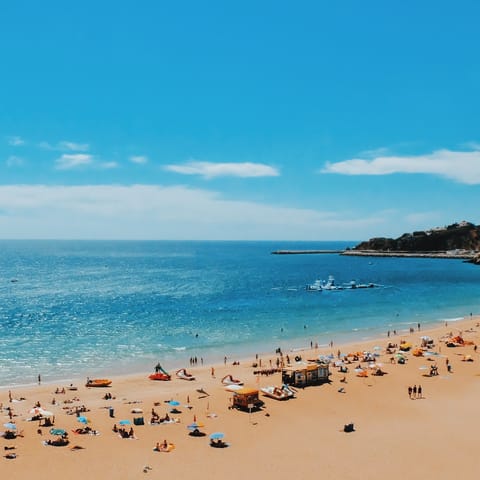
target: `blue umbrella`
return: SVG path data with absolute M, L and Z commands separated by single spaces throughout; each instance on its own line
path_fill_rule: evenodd
M 88 422 L 88 421 L 87 417 L 83 416 L 79 416 L 78 418 L 77 416 L 77 421 L 81 423 L 87 424 Z
M 224 438 L 224 433 L 220 432 L 214 432 L 216 433 L 212 433 L 210 436 L 211 439 L 220 439 Z
M 169 405 L 172 406 L 179 406 L 180 404 L 181 403 L 175 400 L 171 400 L 170 402 L 169 400 Z
M 130 425 L 131 423 L 131 421 L 127 419 L 123 420 L 120 420 L 119 423 L 121 425 Z
M 11 430 L 16 430 L 17 427 L 14 423 L 10 422 L 9 422 L 4 424 L 4 427 Z
M 193 430 L 204 427 L 204 424 L 195 422 L 192 422 L 194 423 L 188 425 L 187 428 L 191 430 Z

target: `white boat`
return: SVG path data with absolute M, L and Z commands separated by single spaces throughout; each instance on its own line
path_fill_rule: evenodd
M 195 380 L 195 376 L 194 376 L 191 374 L 187 373 L 186 369 L 184 367 L 176 372 L 176 377 L 182 379 L 190 381 Z
M 378 287 L 381 286 L 373 283 L 363 284 L 358 284 L 353 280 L 347 284 L 342 284 L 340 285 L 336 284 L 334 276 L 330 275 L 327 281 L 315 280 L 316 281 L 312 284 L 307 285 L 306 289 L 309 291 L 335 291 L 344 290 L 361 289 Z
M 312 291 L 320 291 L 320 292 L 324 290 L 342 290 L 346 288 L 343 286 L 336 285 L 334 277 L 330 274 L 327 281 L 318 280 L 318 279 L 312 284 L 307 285 L 307 290 Z
M 265 396 L 278 400 L 284 400 L 295 397 L 295 392 L 289 386 L 285 384 L 281 386 L 283 387 L 271 386 L 264 387 L 260 389 Z
M 237 379 L 233 378 L 234 377 L 230 374 L 226 375 L 222 378 L 221 383 L 224 385 L 238 385 L 243 386 L 243 382 Z

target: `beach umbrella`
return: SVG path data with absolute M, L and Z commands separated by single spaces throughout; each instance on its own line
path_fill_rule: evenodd
M 130 425 L 131 423 L 131 421 L 127 419 L 123 419 L 125 420 L 120 420 L 119 423 L 121 425 Z
M 193 423 L 188 425 L 187 427 L 189 430 L 193 430 L 204 427 L 204 424 L 200 422 L 195 422 Z
M 57 428 L 53 428 L 51 429 L 50 429 L 49 433 L 53 435 L 62 435 L 62 436 L 66 434 L 66 430 Z
M 171 406 L 179 406 L 180 404 L 181 403 L 175 400 L 172 400 L 167 403 Z
M 17 426 L 15 424 L 11 422 L 8 422 L 4 424 L 4 427 L 10 430 L 16 430 Z
M 214 440 L 216 439 L 220 439 L 224 438 L 224 433 L 220 432 L 215 432 L 210 435 L 210 439 Z
M 87 424 L 88 422 L 88 421 L 87 417 L 83 416 L 79 416 L 78 418 L 77 416 L 77 421 L 81 423 Z

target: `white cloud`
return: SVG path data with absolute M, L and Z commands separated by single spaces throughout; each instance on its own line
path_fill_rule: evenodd
M 148 157 L 140 155 L 136 155 L 138 156 L 132 156 L 128 159 L 133 163 L 138 164 L 140 165 L 145 164 L 148 162 Z
M 369 231 L 384 219 L 373 216 L 368 218 L 347 218 L 325 211 L 284 207 L 244 201 L 231 201 L 212 191 L 175 186 L 168 187 L 145 185 L 119 186 L 71 186 L 11 185 L 0 187 L 0 231 L 3 238 L 74 238 L 83 239 L 94 238 L 117 239 L 218 239 L 222 240 L 291 239 L 317 240 L 321 239 L 358 238 L 359 231 Z M 328 238 L 328 231 L 333 237 Z
M 24 160 L 22 158 L 15 156 L 10 156 L 6 161 L 7 168 L 8 167 L 18 167 L 23 165 L 24 164 Z
M 411 174 L 429 174 L 436 175 L 451 179 L 461 183 L 473 185 L 480 184 L 480 150 L 464 151 L 453 151 L 444 149 L 432 152 L 431 154 L 414 156 L 379 156 L 370 160 L 362 159 L 352 159 L 336 163 L 328 163 L 321 173 L 334 173 L 346 175 L 385 175 L 398 173 Z
M 280 176 L 278 170 L 268 165 L 248 162 L 240 163 L 219 163 L 195 161 L 191 161 L 181 165 L 166 165 L 165 170 L 187 175 L 199 175 L 205 178 L 211 178 L 223 176 L 246 177 Z
M 89 144 L 83 144 L 67 141 L 62 141 L 58 143 L 59 150 L 60 149 L 64 150 L 77 151 L 88 151 L 89 149 Z
M 83 152 L 88 151 L 90 147 L 89 144 L 85 144 L 68 141 L 61 141 L 53 145 L 46 141 L 42 141 L 37 145 L 41 148 L 46 150 L 61 151 L 79 151 Z
M 25 144 L 25 141 L 19 136 L 12 136 L 8 138 L 8 144 L 11 146 L 21 146 Z
M 103 162 L 99 164 L 99 168 L 104 169 L 111 169 L 118 168 L 118 163 L 114 161 L 109 161 L 107 162 Z
M 92 163 L 92 156 L 88 154 L 64 154 L 56 160 L 56 168 L 59 170 L 66 170 L 80 167 L 88 165 Z

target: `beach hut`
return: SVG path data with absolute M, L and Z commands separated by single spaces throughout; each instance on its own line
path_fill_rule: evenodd
M 242 410 L 253 410 L 261 408 L 265 403 L 259 399 L 259 390 L 254 388 L 242 388 L 233 392 L 233 396 L 232 403 L 233 407 Z
M 321 384 L 329 381 L 329 377 L 330 373 L 328 364 L 308 363 L 306 364 L 300 364 L 287 368 L 282 369 L 282 383 L 298 387 L 302 387 Z

